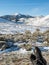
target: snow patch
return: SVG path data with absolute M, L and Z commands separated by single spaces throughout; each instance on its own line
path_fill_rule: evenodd
M 27 53 L 26 49 L 21 48 L 19 51 L 19 52 L 24 54 Z

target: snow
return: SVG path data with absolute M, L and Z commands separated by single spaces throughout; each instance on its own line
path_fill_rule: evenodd
M 45 17 L 40 20 L 43 21 L 44 21 L 49 19 L 49 15 L 45 16 Z
M 4 19 L 0 18 L 0 34 L 13 34 L 13 32 L 16 32 L 15 25 L 15 23 Z
M 27 25 L 41 26 L 48 27 L 49 27 L 49 15 L 46 16 L 41 18 L 40 17 L 30 18 L 28 20 Z
M 0 18 L 0 22 L 5 22 L 3 23 L 8 22 L 12 22 L 7 20 L 6 20 L 2 18 Z
M 49 50 L 49 47 L 45 47 L 43 48 Z
M 13 14 L 16 15 L 16 16 L 20 14 L 18 13 Z
M 16 13 L 13 15 L 17 16 L 21 16 L 21 14 L 20 13 Z
M 22 48 L 18 51 L 23 54 L 27 53 L 26 49 L 25 49 Z
M 49 29 L 48 27 L 42 27 L 38 26 L 40 27 L 32 25 L 19 24 L 18 24 L 14 22 L 10 21 L 0 18 L 0 34 L 16 34 L 18 32 L 22 33 L 26 31 L 27 30 L 31 30 L 29 31 L 33 32 L 38 28 L 42 30 L 40 31 L 44 31 L 48 29 Z M 31 23 L 31 22 L 30 21 L 30 23 Z M 36 24 L 37 24 L 37 23 L 36 22 Z

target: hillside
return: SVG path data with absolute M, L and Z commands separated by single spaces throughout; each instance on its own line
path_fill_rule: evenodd
M 20 14 L 15 14 L 13 15 L 9 15 L 1 16 L 0 18 L 1 18 L 5 19 L 9 21 L 16 22 L 18 24 L 24 24 L 29 25 L 38 26 L 49 27 L 49 15 L 45 16 L 33 16 Z

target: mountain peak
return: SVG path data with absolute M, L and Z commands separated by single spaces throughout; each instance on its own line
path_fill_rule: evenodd
M 14 14 L 15 16 L 20 15 L 20 13 L 16 13 Z

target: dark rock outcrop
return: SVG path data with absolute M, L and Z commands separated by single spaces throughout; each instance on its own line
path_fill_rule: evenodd
M 43 57 L 41 51 L 38 47 L 35 47 L 34 54 L 35 55 L 31 54 L 30 58 L 33 65 L 47 65 L 47 63 L 45 59 Z

